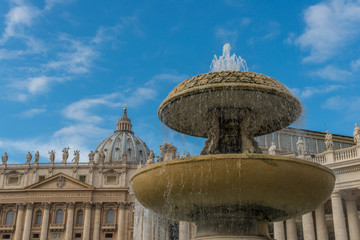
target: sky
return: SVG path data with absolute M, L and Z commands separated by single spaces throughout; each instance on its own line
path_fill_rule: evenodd
M 360 123 L 360 83 L 358 77 L 360 69 L 360 1 L 331 0 L 319 1 L 218 0 L 148 1 L 132 0 L 104 1 L 82 0 L 0 0 L 0 81 L 1 85 L 0 104 L 0 155 L 7 151 L 10 163 L 25 163 L 27 152 L 40 151 L 40 162 L 49 162 L 48 150 L 56 150 L 56 161 L 60 161 L 62 147 L 70 147 L 71 156 L 74 150 L 80 150 L 81 161 L 86 161 L 89 150 L 94 150 L 101 141 L 114 132 L 118 118 L 122 116 L 124 106 L 128 107 L 128 115 L 132 121 L 134 133 L 159 155 L 159 143 L 170 142 L 177 146 L 180 153 L 189 151 L 191 155 L 199 154 L 205 139 L 184 136 L 169 129 L 158 120 L 157 111 L 160 104 L 175 86 L 188 78 L 208 72 L 214 54 L 220 56 L 225 43 L 231 43 L 231 51 L 245 59 L 249 70 L 271 76 L 286 85 L 302 102 L 304 109 L 301 119 L 292 126 L 317 131 L 329 131 L 335 134 L 352 135 L 355 123 Z

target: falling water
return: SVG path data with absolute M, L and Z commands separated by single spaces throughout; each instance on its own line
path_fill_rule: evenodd
M 231 47 L 229 43 L 225 43 L 223 47 L 223 52 L 222 56 L 219 56 L 219 59 L 215 54 L 210 67 L 210 71 L 213 72 L 226 70 L 247 71 L 248 71 L 248 68 L 246 62 L 241 56 L 237 56 L 233 53 L 230 57 L 230 53 Z

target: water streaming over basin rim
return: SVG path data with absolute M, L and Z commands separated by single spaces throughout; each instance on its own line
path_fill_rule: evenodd
M 133 192 L 142 205 L 168 217 L 180 220 L 195 221 L 203 214 L 209 217 L 226 217 L 230 215 L 222 216 L 224 212 L 231 212 L 236 215 L 240 211 L 256 211 L 270 221 L 289 218 L 309 212 L 315 209 L 326 200 L 331 193 L 335 182 L 335 176 L 331 170 L 316 163 L 292 157 L 278 156 L 259 154 L 219 154 L 215 155 L 196 156 L 184 159 L 164 162 L 148 165 L 136 171 L 131 178 Z

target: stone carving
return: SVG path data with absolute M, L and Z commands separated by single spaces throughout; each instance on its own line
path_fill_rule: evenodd
M 34 160 L 34 164 L 38 164 L 40 155 L 39 152 L 40 151 L 36 151 Z
M 297 152 L 299 157 L 304 157 L 305 155 L 305 146 L 303 141 L 300 136 L 299 138 L 298 136 L 298 140 L 296 144 L 297 148 Z
M 154 161 L 155 155 L 153 151 L 151 150 L 149 154 L 147 159 L 146 164 L 150 164 L 154 163 Z
M 360 145 L 360 128 L 357 123 L 356 125 L 355 123 L 355 128 L 353 133 L 354 139 L 355 144 Z
M 163 145 L 158 145 L 160 146 L 160 150 L 161 152 L 160 157 L 161 161 L 167 161 L 171 160 L 176 159 L 176 155 L 177 149 L 176 147 L 171 144 L 173 143 L 168 144 L 165 142 L 164 141 Z
M 273 141 L 272 143 L 268 150 L 269 155 L 275 155 L 276 147 L 276 146 Z
M 57 184 L 56 182 L 57 187 L 61 188 L 64 187 L 65 183 L 65 177 L 63 176 L 59 176 L 57 179 Z
M 80 154 L 79 150 L 75 150 L 74 153 L 74 159 L 73 160 L 75 164 L 78 164 L 80 159 Z
M 95 153 L 91 150 L 88 156 L 89 158 L 89 164 L 93 164 L 94 163 L 94 159 Z
M 28 164 L 29 165 L 32 159 L 32 155 L 29 151 L 26 156 L 26 164 Z
M 125 151 L 122 155 L 122 164 L 126 164 L 127 160 L 127 155 Z
M 49 151 L 48 153 L 50 157 L 50 163 L 53 164 L 55 160 L 55 151 L 53 150 Z
M 99 154 L 99 161 L 98 162 L 99 164 L 103 164 L 105 160 L 105 154 L 103 149 Z
M 62 162 L 63 164 L 66 163 L 67 160 L 69 156 L 68 150 L 70 149 L 68 146 L 67 148 L 63 148 L 62 151 L 63 152 L 62 157 Z
M 333 150 L 333 139 L 332 134 L 328 131 L 326 131 L 325 140 L 326 149 L 327 151 L 332 150 Z
M 8 158 L 8 156 L 6 152 L 5 152 L 3 156 L 2 157 L 2 164 L 5 165 L 6 165 Z
M 228 110 L 222 112 L 216 108 L 209 111 L 207 125 L 207 140 L 204 147 L 201 152 L 201 155 L 227 153 L 261 153 L 261 149 L 259 148 L 257 143 L 254 139 L 254 133 L 252 124 L 255 120 L 251 110 L 246 108 L 232 109 L 231 112 L 232 117 L 225 117 L 230 114 L 225 112 L 230 111 Z

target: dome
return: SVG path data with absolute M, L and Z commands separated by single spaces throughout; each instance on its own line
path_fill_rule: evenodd
M 150 151 L 144 141 L 143 141 L 132 132 L 132 125 L 130 120 L 127 115 L 127 110 L 128 109 L 124 108 L 124 113 L 122 117 L 118 121 L 116 130 L 113 135 L 109 136 L 101 142 L 95 150 L 95 154 L 94 158 L 96 162 L 101 161 L 101 156 L 103 152 L 105 157 L 103 161 L 106 162 L 120 162 L 124 163 L 126 160 L 126 163 L 145 163 L 148 155 Z

